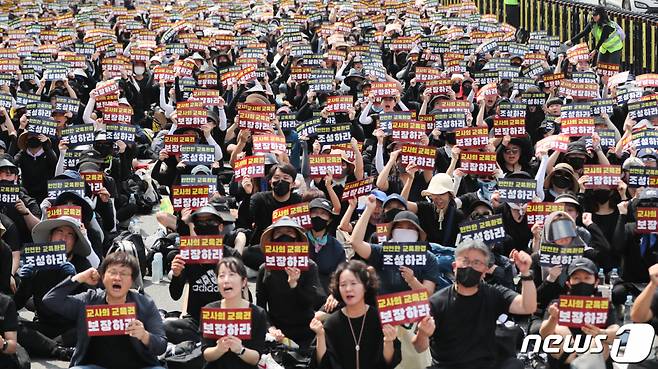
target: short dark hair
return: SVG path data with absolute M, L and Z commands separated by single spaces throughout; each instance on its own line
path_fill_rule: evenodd
M 238 258 L 234 257 L 225 257 L 220 260 L 217 265 L 215 271 L 217 276 L 219 273 L 219 268 L 223 265 L 231 271 L 237 273 L 243 280 L 247 279 L 247 271 L 245 266 L 242 260 Z
M 137 259 L 132 255 L 126 252 L 122 251 L 117 251 L 107 255 L 101 264 L 99 268 L 99 272 L 102 279 L 108 267 L 116 265 L 130 268 L 131 272 L 131 277 L 133 281 L 139 274 L 139 263 Z
M 341 274 L 345 271 L 349 271 L 353 273 L 362 284 L 364 285 L 365 289 L 364 301 L 369 305 L 376 306 L 376 296 L 379 285 L 379 279 L 374 269 L 369 267 L 362 260 L 349 260 L 351 261 L 341 263 L 332 276 L 330 287 L 330 292 L 339 303 L 343 304 L 344 302 L 339 290 L 339 283 Z
M 277 164 L 271 167 L 270 171 L 269 171 L 267 179 L 270 180 L 273 176 L 277 169 L 286 174 L 290 175 L 293 179 L 294 180 L 295 179 L 297 175 L 297 171 L 295 167 L 288 163 L 284 163 L 280 164 Z

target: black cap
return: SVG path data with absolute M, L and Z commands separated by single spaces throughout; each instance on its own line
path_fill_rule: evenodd
M 223 222 L 223 218 L 220 213 L 216 210 L 214 206 L 210 205 L 206 205 L 202 207 L 193 212 L 191 216 L 191 220 L 194 222 L 199 215 L 207 214 L 215 216 L 219 219 L 220 222 Z
M 580 270 L 586 271 L 586 272 L 595 276 L 597 275 L 597 267 L 595 263 L 589 259 L 584 257 L 582 257 L 577 259 L 570 264 L 568 268 L 568 276 L 570 276 L 577 271 Z
M 314 198 L 309 204 L 309 210 L 311 210 L 315 208 L 318 208 L 326 211 L 333 215 L 336 215 L 333 211 L 333 207 L 330 201 L 326 199 L 322 198 Z

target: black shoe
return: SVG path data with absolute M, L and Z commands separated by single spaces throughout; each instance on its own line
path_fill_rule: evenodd
M 53 358 L 55 358 L 62 361 L 66 361 L 70 362 L 74 352 L 75 348 L 71 347 L 69 347 L 57 346 L 54 350 L 52 354 Z

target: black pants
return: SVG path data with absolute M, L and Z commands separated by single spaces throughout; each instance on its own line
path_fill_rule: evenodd
M 511 359 L 507 359 L 500 363 L 495 363 L 490 366 L 481 368 L 482 369 L 525 369 L 522 361 L 518 359 L 514 358 L 509 358 Z M 460 368 L 438 365 L 434 365 L 427 368 L 428 369 L 458 369 Z
M 31 321 L 20 319 L 17 334 L 19 344 L 24 347 L 31 356 L 47 358 L 51 357 L 55 349 L 58 345 L 70 347 L 75 347 L 77 339 L 75 327 L 55 322 Z
M 507 23 L 511 25 L 517 29 L 520 27 L 520 6 L 518 5 L 507 5 L 506 3 L 505 7 L 506 19 L 506 23 Z
M 170 343 L 177 344 L 186 341 L 200 342 L 199 325 L 196 320 L 189 316 L 185 316 L 179 319 L 168 318 L 164 320 L 164 328 L 167 339 Z

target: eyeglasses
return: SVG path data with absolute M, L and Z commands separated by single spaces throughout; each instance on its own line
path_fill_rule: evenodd
M 460 262 L 464 267 L 468 267 L 470 266 L 477 269 L 478 268 L 485 266 L 485 263 L 479 260 L 470 260 L 466 258 L 459 258 Z
M 113 270 L 109 270 L 105 273 L 107 274 L 111 277 L 115 277 L 118 276 L 122 278 L 123 279 L 128 278 L 132 276 L 132 274 L 128 272 L 121 272 Z
M 506 154 L 513 154 L 515 155 L 519 153 L 521 151 L 518 149 L 505 149 L 504 152 Z

